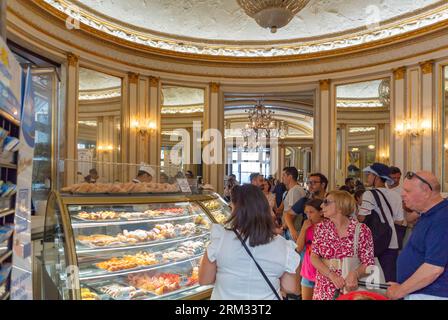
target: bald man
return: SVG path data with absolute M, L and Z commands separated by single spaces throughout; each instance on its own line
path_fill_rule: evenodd
M 423 300 L 448 300 L 448 272 L 447 268 L 448 260 L 448 200 L 442 198 L 440 184 L 436 177 L 430 172 L 407 172 L 403 185 L 402 196 L 405 206 L 414 211 L 420 213 L 420 217 L 408 242 L 399 256 L 397 263 L 397 283 L 389 282 L 390 286 L 387 292 L 387 296 L 392 299 Z

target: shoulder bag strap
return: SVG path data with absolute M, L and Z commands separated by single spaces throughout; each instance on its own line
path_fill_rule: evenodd
M 249 255 L 251 257 L 259 271 L 263 277 L 266 282 L 274 293 L 276 297 L 278 300 L 282 300 L 278 293 L 266 275 L 263 270 L 259 265 L 253 256 L 246 244 L 244 240 L 242 239 L 240 234 L 235 230 L 233 230 L 242 244 L 244 248 Z
M 359 238 L 361 226 L 361 223 L 357 222 L 355 227 L 354 244 L 354 257 L 358 257 L 358 250 Z
M 392 215 L 392 219 L 393 217 L 393 211 L 389 202 L 381 190 L 376 190 L 383 198 L 385 201 L 386 205 L 387 205 L 391 215 Z
M 388 221 L 385 214 L 384 210 L 382 206 L 381 201 L 377 193 L 378 190 L 374 189 L 373 189 L 369 191 L 371 191 L 371 192 L 374 197 L 377 204 L 380 209 L 384 222 L 388 224 Z

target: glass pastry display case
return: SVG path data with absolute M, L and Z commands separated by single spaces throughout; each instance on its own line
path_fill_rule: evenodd
M 204 299 L 210 296 L 212 287 L 198 285 L 198 266 L 210 239 L 210 228 L 212 223 L 224 223 L 230 215 L 230 210 L 227 205 L 217 194 L 210 192 L 198 194 L 74 194 L 53 192 L 49 197 L 45 222 L 43 257 L 44 261 L 43 276 L 44 288 L 44 299 L 126 300 L 177 299 Z

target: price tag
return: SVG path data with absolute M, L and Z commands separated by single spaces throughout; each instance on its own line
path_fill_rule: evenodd
M 179 178 L 178 177 L 177 182 L 182 192 L 187 193 L 191 193 L 191 189 L 187 179 L 183 178 Z

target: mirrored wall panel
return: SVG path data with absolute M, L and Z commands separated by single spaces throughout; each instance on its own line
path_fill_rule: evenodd
M 335 178 L 337 187 L 344 185 L 345 178 L 352 177 L 364 182 L 366 177 L 362 172 L 363 169 L 375 162 L 381 162 L 389 165 L 390 127 L 390 78 L 385 78 L 376 80 L 340 85 L 336 86 L 337 133 L 337 144 L 336 148 L 337 152 Z
M 161 170 L 171 177 L 180 172 L 188 173 L 188 178 L 203 177 L 202 166 L 200 159 L 202 151 L 201 140 L 204 123 L 203 119 L 204 117 L 205 92 L 203 88 L 186 87 L 174 85 L 163 84 L 161 99 L 162 103 L 161 108 L 161 166 Z M 196 145 L 197 153 L 192 152 Z
M 113 182 L 121 180 L 121 176 L 122 172 L 115 166 L 109 164 L 112 163 L 121 163 L 121 158 L 120 153 L 121 135 L 122 91 L 122 79 L 107 74 L 84 68 L 80 68 L 79 77 L 79 100 L 78 119 L 77 142 L 77 178 L 78 182 L 86 181 L 87 182 Z

